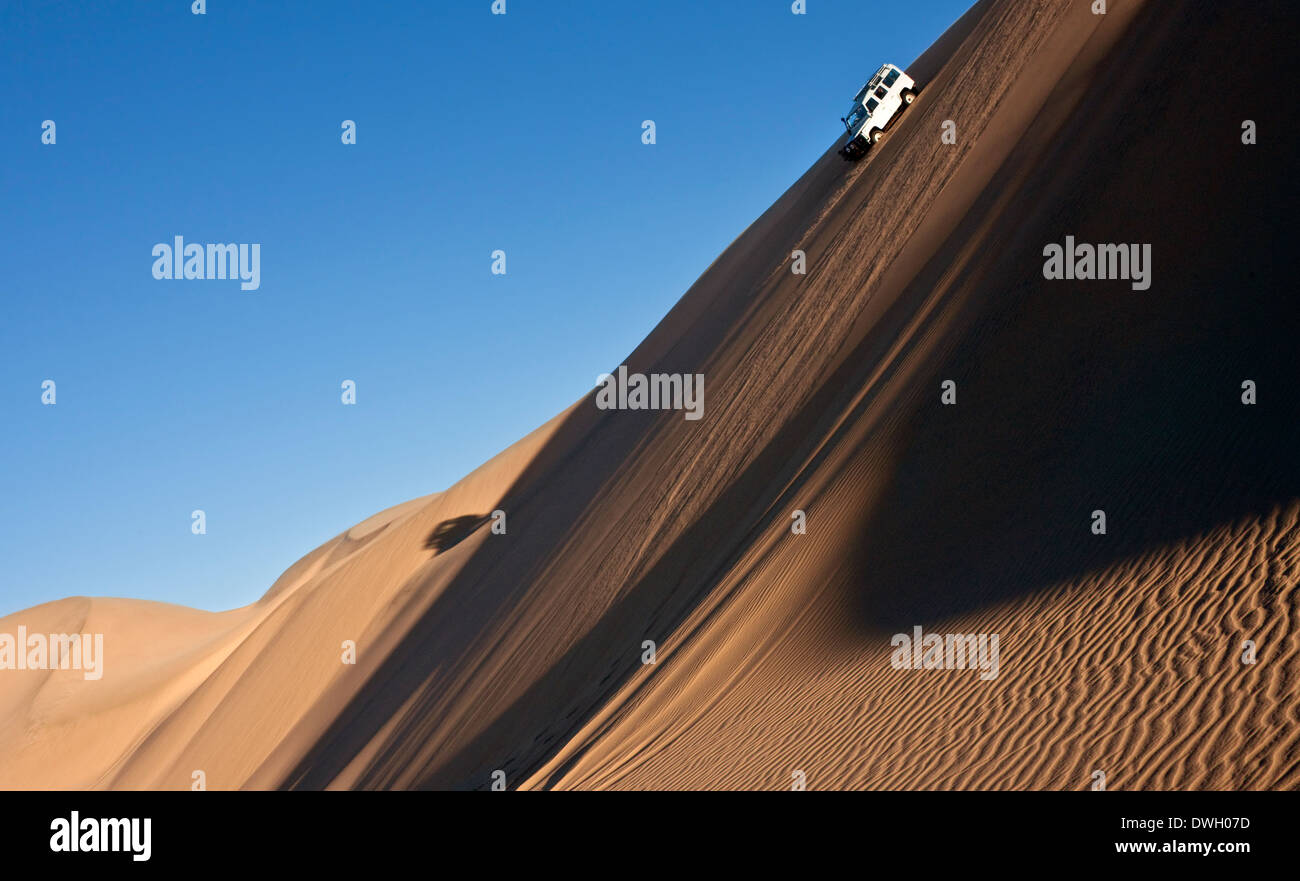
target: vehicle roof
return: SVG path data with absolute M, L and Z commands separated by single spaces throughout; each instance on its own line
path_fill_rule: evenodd
M 863 85 L 855 97 L 854 101 L 861 102 L 864 96 L 887 71 L 897 70 L 900 74 L 904 72 L 894 64 L 885 63 L 867 83 Z

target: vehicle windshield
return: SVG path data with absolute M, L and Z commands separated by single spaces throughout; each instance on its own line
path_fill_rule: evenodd
M 846 125 L 850 130 L 856 127 L 870 115 L 867 109 L 861 103 L 855 103 L 846 119 Z

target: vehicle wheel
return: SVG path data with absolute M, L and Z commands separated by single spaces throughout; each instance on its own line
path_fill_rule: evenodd
M 879 129 L 874 129 L 870 134 L 869 138 L 872 143 L 878 143 L 881 139 L 883 135 L 883 131 Z
M 916 96 L 914 92 L 908 90 L 903 93 L 902 98 L 904 103 L 910 105 L 914 100 Z

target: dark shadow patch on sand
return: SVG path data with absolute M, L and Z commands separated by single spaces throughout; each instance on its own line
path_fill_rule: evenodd
M 1300 496 L 1300 399 L 1296 387 L 1297 314 L 1286 279 L 1293 278 L 1292 247 L 1282 239 L 1295 205 L 1281 183 L 1289 178 L 1288 135 L 1270 144 L 1242 145 L 1239 117 L 1268 116 L 1280 126 L 1287 98 L 1263 66 L 1290 53 L 1283 31 L 1240 3 L 1148 4 L 1106 61 L 1111 74 L 1100 76 L 1077 116 L 1066 125 L 1011 213 L 1027 222 L 988 244 L 1002 249 L 984 277 L 1005 287 L 979 295 L 986 305 L 941 366 L 923 376 L 917 393 L 927 399 L 899 437 L 904 451 L 888 491 L 864 516 L 857 570 L 864 589 L 855 595 L 861 625 L 871 631 L 896 632 L 985 606 L 1207 530 Z M 1142 292 L 1121 281 L 1044 281 L 1042 247 L 1071 233 L 1078 242 L 1152 243 L 1153 284 Z M 1203 97 L 1214 93 L 1231 58 L 1236 75 L 1253 84 L 1251 107 L 1207 115 Z M 939 404 L 940 382 L 957 381 L 958 405 Z M 1243 405 L 1241 382 L 1256 381 L 1260 403 Z M 1092 511 L 1105 511 L 1107 535 L 1092 534 Z M 1170 50 L 1148 53 L 1140 45 L 1156 34 Z
M 490 515 L 486 514 L 479 515 L 464 515 L 442 521 L 432 531 L 426 541 L 425 548 L 440 553 L 449 549 L 468 537 L 482 525 L 488 521 Z

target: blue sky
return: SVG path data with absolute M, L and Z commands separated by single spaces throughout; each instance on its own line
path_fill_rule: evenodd
M 287 566 L 324 541 L 387 506 L 445 487 L 579 398 L 636 346 L 712 260 L 825 150 L 854 91 L 885 61 L 907 65 L 967 8 L 967 0 L 907 4 L 809 0 L 807 15 L 792 15 L 788 0 L 641 2 L 508 0 L 506 16 L 490 15 L 490 1 L 386 3 L 209 1 L 206 16 L 191 15 L 189 2 L 8 2 L 0 5 L 0 221 L 4 259 L 0 405 L 0 615 L 69 595 L 131 596 L 222 610 L 255 601 Z M 155 281 L 151 248 L 179 234 L 189 242 L 261 243 L 261 289 L 243 292 L 237 281 Z M 340 403 L 342 380 L 357 382 L 357 405 Z M 493 250 L 507 252 L 507 275 L 490 274 Z M 207 512 L 207 535 L 191 534 L 192 510 Z M 356 120 L 357 144 L 340 143 L 342 120 Z M 57 382 L 57 404 L 41 404 L 43 380 Z M 644 119 L 656 121 L 657 144 L 641 144 Z M 41 144 L 41 123 L 55 121 L 57 144 Z

